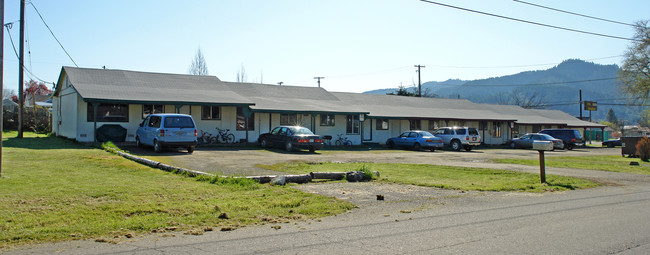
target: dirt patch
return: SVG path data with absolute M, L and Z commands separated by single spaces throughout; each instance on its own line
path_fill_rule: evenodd
M 428 200 L 452 197 L 457 196 L 469 195 L 481 192 L 451 190 L 447 190 L 438 188 L 388 183 L 368 182 L 349 183 L 345 182 L 335 182 L 333 183 L 313 183 L 302 185 L 298 185 L 294 187 L 305 192 L 323 195 L 333 197 L 359 205 L 364 205 L 384 203 L 409 201 L 420 200 Z M 378 195 L 383 196 L 383 200 L 377 200 Z

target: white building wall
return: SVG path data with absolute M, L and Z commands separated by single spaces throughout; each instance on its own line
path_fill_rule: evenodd
M 76 113 L 77 106 L 82 100 L 72 88 L 67 88 L 62 90 L 58 97 L 54 97 L 56 101 L 53 105 L 53 128 L 57 136 L 60 136 L 73 139 L 77 137 L 78 116 Z

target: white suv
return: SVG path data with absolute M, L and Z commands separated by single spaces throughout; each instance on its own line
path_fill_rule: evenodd
M 152 146 L 157 154 L 162 151 L 164 147 L 183 147 L 187 148 L 188 153 L 192 153 L 197 143 L 197 130 L 193 119 L 190 115 L 180 114 L 149 114 L 140 125 L 136 132 L 136 145 L 141 148 L 143 145 Z
M 443 142 L 446 146 L 450 146 L 453 151 L 460 151 L 462 147 L 467 151 L 471 151 L 473 147 L 481 144 L 481 136 L 476 128 L 460 127 L 443 127 L 438 129 L 434 132 L 434 136 L 443 138 Z

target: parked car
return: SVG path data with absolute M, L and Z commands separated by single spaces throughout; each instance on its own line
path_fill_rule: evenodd
M 551 137 L 550 135 L 537 133 L 528 133 L 520 137 L 512 139 L 510 143 L 510 148 L 517 148 L 532 149 L 534 141 L 551 141 L 553 144 L 553 149 L 564 149 L 564 144 L 562 140 Z
M 584 141 L 582 136 L 578 130 L 568 129 L 546 129 L 541 131 L 538 133 L 547 134 L 554 138 L 561 139 L 564 144 L 564 148 L 570 150 L 577 146 L 584 146 Z
M 608 147 L 622 146 L 622 142 L 621 138 L 615 138 L 617 139 L 613 139 L 605 141 L 602 142 L 602 146 L 605 147 L 605 146 Z
M 481 144 L 481 136 L 476 128 L 460 127 L 441 127 L 433 133 L 436 137 L 441 137 L 445 146 L 450 146 L 451 149 L 455 151 L 459 151 L 463 148 L 467 151 L 471 151 L 473 147 Z
M 423 148 L 428 149 L 431 151 L 435 151 L 436 148 L 440 149 L 444 147 L 443 139 L 435 136 L 427 131 L 413 130 L 404 132 L 397 137 L 389 138 L 386 143 L 389 148 L 400 147 L 412 148 L 415 150 L 420 150 Z
M 197 143 L 197 131 L 195 123 L 193 119 L 190 115 L 180 114 L 150 114 L 140 123 L 136 133 L 136 145 L 141 148 L 143 145 L 152 146 L 156 153 L 162 152 L 165 147 L 186 147 L 189 154 L 193 152 Z
M 292 151 L 295 149 L 307 149 L 311 152 L 321 149 L 323 146 L 323 139 L 319 136 L 314 134 L 307 128 L 299 126 L 278 126 L 268 133 L 261 134 L 258 139 L 260 146 L 264 148 L 271 147 L 278 147 L 286 149 L 288 151 Z

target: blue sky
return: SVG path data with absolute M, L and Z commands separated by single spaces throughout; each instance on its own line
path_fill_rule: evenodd
M 449 79 L 479 79 L 549 68 L 568 58 L 577 58 L 603 64 L 620 64 L 629 41 L 582 34 L 526 24 L 434 5 L 415 0 L 293 0 L 145 1 L 31 0 L 65 48 L 80 67 L 117 69 L 186 74 L 198 47 L 203 51 L 210 73 L 225 81 L 235 81 L 237 72 L 244 66 L 248 82 L 308 86 L 316 86 L 315 76 L 323 76 L 322 86 L 331 91 L 363 92 L 368 90 L 417 84 L 416 64 L 423 65 L 422 81 L 441 81 Z M 439 0 L 443 3 L 546 24 L 629 38 L 634 34 L 632 27 L 563 14 L 507 0 Z M 74 66 L 43 24 L 31 5 L 26 5 L 26 67 L 39 78 L 49 82 L 56 82 L 62 66 Z M 529 0 L 529 2 L 583 14 L 630 23 L 650 18 L 650 5 L 647 1 L 561 0 Z M 4 57 L 4 88 L 18 90 L 18 62 L 5 28 Z M 19 20 L 19 0 L 6 0 L 5 5 L 5 24 Z M 19 27 L 16 22 L 10 30 L 17 48 Z

